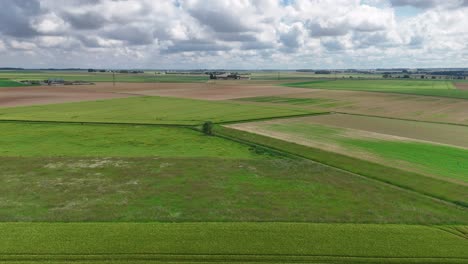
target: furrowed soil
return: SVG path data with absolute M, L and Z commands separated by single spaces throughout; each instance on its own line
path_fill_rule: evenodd
M 69 102 L 90 101 L 108 99 L 125 98 L 135 95 L 114 93 L 113 92 L 97 91 L 98 85 L 95 86 L 35 86 L 11 88 L 4 88 L 0 89 L 0 107 L 10 107 L 47 104 L 62 103 Z
M 0 89 L 0 107 L 8 107 L 69 102 L 88 101 L 107 99 L 121 98 L 133 96 L 161 96 L 187 98 L 210 100 L 221 100 L 248 97 L 293 94 L 301 93 L 310 91 L 309 89 L 281 87 L 265 84 L 265 82 L 219 82 L 197 83 L 116 83 L 115 86 L 111 83 L 97 83 L 93 85 L 53 86 L 38 86 L 7 88 Z
M 321 124 L 337 127 L 348 128 L 407 138 L 449 145 L 457 147 L 468 148 L 468 127 L 454 125 L 418 122 L 402 120 L 374 117 L 362 116 L 343 114 L 331 114 L 329 115 L 320 115 L 300 118 L 290 119 L 292 121 Z
M 457 89 L 464 90 L 468 90 L 468 82 L 462 82 L 464 83 L 459 82 L 461 83 L 454 83 L 454 84 Z
M 451 98 L 397 94 L 355 91 L 329 90 L 314 89 L 313 92 L 290 95 L 285 95 L 272 98 L 248 98 L 242 100 L 252 101 L 264 104 L 286 104 L 292 107 L 301 108 L 320 109 L 324 110 L 378 116 L 435 122 L 454 123 L 468 125 L 468 100 Z M 287 99 L 290 99 L 289 103 Z

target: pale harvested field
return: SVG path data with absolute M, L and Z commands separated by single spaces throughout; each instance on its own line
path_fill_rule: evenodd
M 335 127 L 348 128 L 394 136 L 401 137 L 453 146 L 467 148 L 468 150 L 468 127 L 464 126 L 451 125 L 409 121 L 375 117 L 360 116 L 341 114 L 332 114 L 328 115 L 321 115 L 297 118 L 287 119 L 287 122 L 293 122 L 310 123 L 334 126 Z
M 371 115 L 428 121 L 463 124 L 468 124 L 468 100 L 436 97 L 383 93 L 348 91 L 326 90 L 313 90 L 312 92 L 300 94 L 283 96 L 283 97 L 300 98 L 315 98 L 336 100 L 336 106 L 328 107 L 324 108 L 330 111 L 335 111 Z M 303 104 L 299 107 L 309 107 L 315 109 L 320 108 L 320 105 L 307 105 Z
M 454 83 L 454 84 L 457 89 L 464 90 L 468 90 L 468 82 L 462 82 L 464 83 L 459 82 L 461 83 Z
M 265 82 L 222 82 L 221 81 L 210 83 L 116 83 L 115 86 L 111 83 L 98 83 L 94 85 L 58 86 L 36 86 L 26 87 L 4 88 L 0 88 L 0 107 L 8 107 L 69 102 L 86 101 L 109 99 L 120 98 L 132 96 L 161 96 L 176 97 L 209 100 L 221 100 L 248 97 L 281 95 L 302 93 L 311 91 L 310 89 L 281 87 L 265 84 Z

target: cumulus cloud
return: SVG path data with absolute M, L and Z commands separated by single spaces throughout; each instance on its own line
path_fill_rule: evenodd
M 106 24 L 107 20 L 97 12 L 90 11 L 88 12 L 79 13 L 65 12 L 63 14 L 63 19 L 71 24 L 74 28 L 79 30 L 82 29 L 98 29 L 102 27 Z
M 8 35 L 14 37 L 29 37 L 33 36 L 37 34 L 36 30 L 32 27 L 32 20 L 41 13 L 41 6 L 39 0 L 4 0 L 0 9 L 0 30 L 3 34 Z
M 468 0 L 448 0 L 444 1 L 428 0 L 267 0 L 131 0 L 71 0 L 58 2 L 54 0 L 3 0 L 0 12 L 0 41 L 1 61 L 6 65 L 26 67 L 34 67 L 45 63 L 49 66 L 81 67 L 100 66 L 104 67 L 171 68 L 209 68 L 213 67 L 278 68 L 284 67 L 293 68 L 344 67 L 395 66 L 466 66 L 468 62 L 467 54 L 468 32 L 465 26 L 468 22 Z M 403 18 L 398 16 L 399 8 L 410 5 L 420 11 Z M 10 50 L 7 58 L 4 50 Z M 383 65 L 375 65 L 376 61 Z

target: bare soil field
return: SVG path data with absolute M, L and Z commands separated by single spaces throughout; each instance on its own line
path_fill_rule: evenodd
M 296 94 L 309 92 L 309 89 L 299 88 L 292 88 L 269 85 L 261 83 L 245 83 L 241 82 L 237 83 L 231 82 L 221 82 L 198 83 L 190 83 L 186 84 L 182 83 L 164 83 L 150 84 L 148 88 L 145 89 L 137 84 L 131 84 L 127 90 L 119 92 L 126 92 L 134 94 L 153 96 L 161 96 L 187 98 L 209 100 L 223 100 L 261 96 L 268 96 L 292 94 Z
M 468 82 L 464 82 L 462 83 L 454 83 L 454 84 L 457 89 L 464 90 L 468 90 Z
M 312 92 L 292 95 L 285 95 L 282 97 L 299 98 L 312 98 L 333 100 L 336 102 L 333 106 L 328 105 L 326 109 L 332 111 L 370 115 L 429 121 L 462 124 L 468 125 L 468 100 L 437 97 L 379 93 L 371 92 L 348 91 L 326 90 L 313 90 Z M 309 107 L 315 109 L 322 107 L 319 105 L 309 105 L 301 104 L 300 108 Z
M 186 98 L 210 100 L 220 100 L 249 97 L 294 94 L 309 92 L 311 89 L 281 87 L 277 86 L 267 85 L 263 82 L 259 83 L 227 82 L 213 82 L 209 83 L 116 83 L 115 86 L 111 83 L 98 83 L 94 85 L 60 86 L 41 86 L 6 88 L 0 89 L 0 107 L 8 107 L 32 105 L 96 100 L 120 98 L 132 96 L 162 96 Z
M 328 125 L 335 127 L 348 128 L 370 132 L 418 140 L 465 148 L 468 148 L 468 127 L 463 126 L 429 123 L 409 121 L 383 118 L 342 114 L 332 114 L 328 115 L 321 115 L 287 119 L 282 122 L 293 122 L 310 123 Z
M 107 99 L 123 98 L 133 96 L 129 94 L 121 94 L 109 92 L 105 92 L 91 91 L 89 87 L 53 86 L 49 87 L 49 86 L 38 87 L 5 88 L 0 89 L 0 107 L 10 107 L 34 105 L 59 103 L 70 102 L 89 101 Z

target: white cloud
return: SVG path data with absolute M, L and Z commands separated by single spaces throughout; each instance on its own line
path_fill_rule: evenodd
M 298 0 L 291 1 L 271 0 L 166 0 L 98 1 L 72 0 L 59 2 L 51 0 L 32 0 L 28 5 L 12 0 L 4 0 L 0 29 L 0 49 L 11 49 L 11 55 L 5 63 L 14 66 L 33 67 L 45 62 L 51 67 L 63 65 L 56 57 L 63 58 L 67 54 L 66 67 L 88 67 L 94 64 L 109 67 L 205 68 L 216 67 L 274 68 L 289 67 L 293 68 L 326 67 L 334 64 L 352 68 L 360 67 L 411 66 L 466 66 L 468 35 L 468 0 L 431 1 L 407 0 Z M 422 11 L 412 16 L 396 19 L 396 13 L 401 6 L 413 6 Z M 34 54 L 34 59 L 29 58 L 30 54 Z

